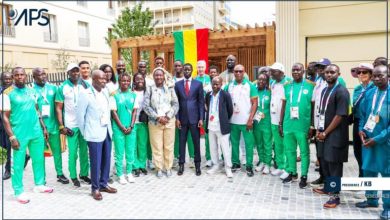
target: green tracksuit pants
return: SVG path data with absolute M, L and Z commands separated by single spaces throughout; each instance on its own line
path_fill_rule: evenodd
M 205 133 L 204 137 L 205 139 L 205 157 L 207 161 L 211 160 L 210 150 L 209 143 L 208 133 Z M 204 120 L 203 125 L 204 130 L 206 130 L 206 124 Z
M 15 196 L 17 196 L 24 192 L 23 181 L 23 176 L 26 153 L 27 147 L 32 161 L 33 172 L 34 178 L 34 182 L 36 186 L 45 185 L 45 172 L 44 149 L 44 140 L 43 136 L 32 139 L 25 139 L 22 137 L 17 138 L 21 147 L 17 150 L 13 150 L 13 159 L 11 168 L 12 186 L 13 187 Z
M 271 166 L 272 156 L 272 134 L 271 130 L 261 127 L 259 123 L 255 121 L 254 124 L 254 136 L 258 154 L 259 160 L 261 162 L 269 166 Z
M 283 141 L 283 137 L 281 137 L 279 133 L 279 129 L 278 125 L 273 125 L 272 123 L 271 127 L 272 135 L 274 143 L 274 151 L 275 161 L 277 165 L 278 169 L 282 170 L 286 169 L 286 162 L 285 151 Z
M 80 176 L 88 176 L 89 172 L 89 158 L 87 142 L 86 142 L 79 129 L 80 128 L 73 128 L 72 130 L 74 133 L 73 137 L 67 136 L 68 147 L 69 151 L 68 160 L 68 166 L 70 174 L 70 178 L 73 179 L 77 178 L 77 175 L 76 164 L 78 156 L 77 151 L 79 152 L 80 158 L 79 162 L 80 164 Z
M 51 149 L 54 161 L 54 164 L 57 175 L 63 175 L 62 164 L 62 157 L 61 146 L 60 133 L 49 133 L 49 137 L 48 141 Z
M 309 147 L 307 133 L 305 132 L 285 132 L 284 135 L 284 143 L 288 165 L 287 166 L 287 172 L 295 174 L 297 173 L 296 163 L 297 151 L 297 146 L 299 146 L 301 159 L 301 176 L 307 176 L 309 167 L 310 159 Z
M 135 154 L 135 158 L 134 169 L 138 169 L 147 167 L 146 166 L 147 154 L 147 148 L 149 144 L 150 146 L 149 138 L 149 134 L 148 127 L 147 123 L 143 123 L 141 122 L 135 124 L 134 129 L 136 133 L 136 138 L 135 145 L 136 143 Z
M 242 132 L 244 139 L 245 143 L 246 157 L 246 167 L 248 168 L 252 168 L 253 166 L 253 150 L 255 142 L 254 139 L 253 130 L 249 131 L 246 130 L 246 125 L 243 125 L 231 124 L 231 130 L 230 139 L 232 146 L 232 164 L 240 165 L 240 157 L 239 152 L 240 136 Z
M 188 132 L 187 141 L 188 151 L 190 158 L 194 159 L 194 146 L 191 134 L 192 133 Z M 174 151 L 174 156 L 175 158 L 179 158 L 179 137 L 180 137 L 179 133 L 179 129 L 177 127 L 175 130 L 175 134 Z
M 125 154 L 126 168 L 126 175 L 131 173 L 132 172 L 135 161 L 136 137 L 137 139 L 136 130 L 137 129 L 133 129 L 131 133 L 127 135 L 125 135 L 122 131 L 118 130 L 114 130 L 113 138 L 115 145 L 115 155 L 114 153 L 115 161 L 115 166 L 118 178 L 119 176 L 120 178 L 123 174 L 123 158 Z

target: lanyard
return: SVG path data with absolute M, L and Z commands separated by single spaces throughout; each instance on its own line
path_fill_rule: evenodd
M 305 81 L 302 79 L 302 81 L 298 97 L 297 103 L 299 104 L 301 99 L 302 91 L 304 84 Z M 293 97 L 293 88 L 294 82 L 293 82 L 291 87 L 290 88 L 290 104 L 292 107 Z
M 357 99 L 353 104 L 353 107 L 355 107 L 359 102 L 365 93 L 367 88 L 369 85 L 368 85 L 365 87 L 361 86 L 363 87 L 362 91 L 359 95 Z
M 264 107 L 265 103 L 264 105 L 265 101 L 264 97 L 266 94 L 264 93 L 268 90 L 265 89 L 264 88 L 262 92 L 261 90 L 261 97 L 258 97 L 261 99 L 261 110 L 264 110 Z M 260 106 L 260 105 L 258 106 L 259 108 Z
M 237 104 L 238 100 L 239 101 L 242 94 L 243 89 L 241 86 L 241 89 L 239 89 L 238 97 L 237 98 L 234 94 L 234 88 L 235 86 L 233 81 L 231 84 L 232 88 L 231 97 L 232 95 L 233 102 Z M 241 84 L 238 85 L 244 86 L 242 81 Z
M 321 97 L 320 102 L 320 106 L 319 111 L 320 115 L 322 111 L 324 115 L 326 111 L 328 106 L 329 100 L 333 92 L 337 87 L 339 84 L 339 83 L 338 81 L 334 87 L 333 87 L 328 96 L 324 107 L 323 104 L 323 99 L 329 87 L 327 86 L 325 89 L 325 91 Z
M 214 112 L 218 112 L 219 106 L 219 100 L 220 90 L 215 97 L 217 101 L 216 102 L 213 106 L 214 95 L 212 93 L 210 94 L 211 98 L 210 100 L 211 114 L 216 113 Z
M 90 87 L 96 101 L 97 101 L 97 100 L 96 94 L 93 88 L 93 86 Z M 107 105 L 109 103 L 109 99 L 104 93 L 102 89 L 101 92 L 105 98 L 107 102 Z M 101 110 L 102 113 L 105 112 L 103 108 L 101 107 L 103 106 L 98 106 L 99 110 Z
M 49 104 L 49 102 L 47 98 L 47 89 L 46 84 L 42 87 L 41 88 L 41 95 L 46 103 L 47 104 Z M 37 85 L 34 86 L 38 86 L 39 89 L 39 86 Z
M 387 89 L 384 94 L 382 96 L 380 100 L 379 104 L 376 114 L 377 116 L 381 110 L 384 100 L 387 94 Z M 371 113 L 372 114 L 373 114 L 376 102 L 377 96 L 379 91 L 377 87 L 375 94 L 373 98 Z

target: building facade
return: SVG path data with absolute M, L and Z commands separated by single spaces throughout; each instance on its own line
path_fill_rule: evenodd
M 216 30 L 223 28 L 229 29 L 231 26 L 230 15 L 231 10 L 228 3 L 225 1 L 143 1 L 143 8 L 148 8 L 153 14 L 153 18 L 152 23 L 154 31 L 154 34 L 168 34 L 180 30 L 203 28 L 208 28 Z M 141 1 L 118 1 L 119 8 L 128 7 L 132 7 Z
M 13 66 L 22 66 L 28 71 L 35 67 L 41 67 L 50 72 L 56 72 L 63 71 L 64 63 L 69 62 L 77 62 L 83 60 L 88 60 L 95 69 L 98 65 L 111 62 L 111 51 L 105 40 L 110 27 L 115 20 L 116 15 L 116 11 L 111 1 L 94 2 L 86 1 L 62 1 L 58 2 L 48 1 L 18 1 L 10 2 L 2 3 L 2 30 L 4 50 L 1 56 L 4 56 L 4 62 L 2 65 L 6 67 Z M 26 9 L 48 9 L 43 15 L 51 21 L 46 26 L 41 26 L 37 23 L 45 20 L 33 20 L 31 25 L 24 23 L 25 16 L 17 23 L 18 16 L 22 16 L 22 12 Z
M 294 62 L 298 62 L 307 63 L 313 61 L 317 61 L 323 58 L 328 58 L 334 63 L 339 65 L 341 70 L 341 76 L 346 80 L 347 86 L 350 91 L 358 84 L 358 80 L 352 77 L 350 73 L 350 69 L 363 62 L 372 63 L 376 57 L 382 56 L 386 57 L 390 46 L 386 44 L 387 37 L 386 33 L 387 29 L 386 12 L 388 6 L 385 1 L 302 1 L 298 2 L 282 1 L 276 2 L 276 60 L 286 65 L 287 74 L 291 74 L 291 67 Z

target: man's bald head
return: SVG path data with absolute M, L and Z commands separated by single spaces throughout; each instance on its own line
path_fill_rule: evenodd
M 44 72 L 44 69 L 40 67 L 37 67 L 32 70 L 33 76 L 34 76 L 40 73 Z
M 106 74 L 102 71 L 98 69 L 92 71 L 92 84 L 95 89 L 100 92 L 102 88 L 104 88 L 107 82 Z
M 125 72 L 125 67 L 126 69 L 125 64 L 125 62 L 121 59 L 119 59 L 116 64 L 116 69 L 119 75 L 120 74 Z

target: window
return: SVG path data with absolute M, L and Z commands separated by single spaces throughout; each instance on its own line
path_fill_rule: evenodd
M 12 14 L 14 12 L 11 5 L 4 4 L 0 4 L 2 8 L 1 12 L 0 27 L 0 35 L 3 35 L 7 37 L 15 37 L 15 29 L 12 22 L 10 18 L 10 17 L 14 16 Z M 12 10 L 12 13 L 11 12 Z
M 87 7 L 87 1 L 83 0 L 84 1 L 79 0 L 81 1 L 77 1 L 77 5 L 84 7 Z
M 79 44 L 80 46 L 84 46 L 88 47 L 90 45 L 89 36 L 89 32 L 88 23 L 80 21 L 78 21 L 78 28 Z
M 57 26 L 56 20 L 56 16 L 51 14 L 45 14 L 49 19 L 49 24 L 46 26 L 44 26 L 44 41 L 47 42 L 56 42 L 58 41 Z

